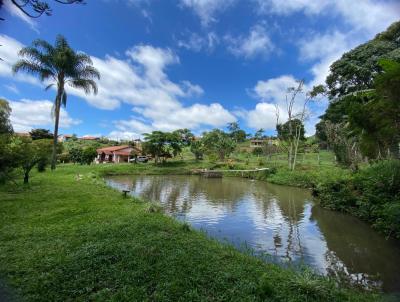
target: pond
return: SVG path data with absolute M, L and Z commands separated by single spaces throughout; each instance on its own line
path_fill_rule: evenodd
M 130 190 L 132 195 L 145 199 L 159 202 L 167 213 L 180 220 L 190 223 L 194 228 L 203 230 L 209 235 L 220 240 L 229 242 L 240 248 L 249 247 L 256 253 L 271 255 L 270 259 L 282 263 L 307 264 L 319 273 L 347 279 L 366 287 L 377 286 L 388 292 L 400 292 L 400 272 L 399 268 L 400 246 L 399 241 L 387 240 L 365 223 L 352 216 L 324 209 L 314 203 L 308 190 L 291 187 L 274 185 L 264 182 L 232 177 L 224 178 L 203 178 L 199 176 L 113 176 L 106 179 L 109 185 L 120 190 L 125 189 Z

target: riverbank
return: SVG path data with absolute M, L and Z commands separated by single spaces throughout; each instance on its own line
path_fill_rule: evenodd
M 68 300 L 91 301 L 246 301 L 377 301 L 378 295 L 364 294 L 351 289 L 339 288 L 326 278 L 316 276 L 308 271 L 297 272 L 266 263 L 254 257 L 239 252 L 232 247 L 219 243 L 157 211 L 157 207 L 129 198 L 123 198 L 121 194 L 107 187 L 97 176 L 107 174 L 127 173 L 133 167 L 126 165 L 81 166 L 68 165 L 59 167 L 55 172 L 35 173 L 29 186 L 19 186 L 11 185 L 0 187 L 0 235 L 2 243 L 0 247 L 0 270 L 3 278 L 14 291 L 14 295 L 30 301 L 64 301 Z M 157 172 L 157 166 L 150 171 L 146 165 L 136 165 L 136 172 L 146 169 L 149 174 Z M 165 173 L 177 172 L 177 166 L 171 166 Z

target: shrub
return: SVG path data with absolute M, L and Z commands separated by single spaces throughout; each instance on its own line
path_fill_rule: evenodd
M 323 206 L 333 209 L 349 212 L 371 223 L 376 228 L 390 236 L 400 238 L 400 161 L 396 160 L 385 160 L 371 165 L 368 167 L 357 172 L 351 177 L 342 179 L 338 181 L 331 180 L 322 182 L 316 187 L 314 192 L 319 198 Z
M 257 147 L 253 149 L 252 153 L 255 155 L 262 155 L 263 153 L 263 149 L 261 147 Z

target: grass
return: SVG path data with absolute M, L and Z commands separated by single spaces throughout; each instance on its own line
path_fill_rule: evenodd
M 151 165 L 112 165 L 80 166 L 68 165 L 60 166 L 55 172 L 35 173 L 29 186 L 11 185 L 0 187 L 0 276 L 18 299 L 29 301 L 375 301 L 380 298 L 374 294 L 359 292 L 353 289 L 341 288 L 327 278 L 317 276 L 307 271 L 295 271 L 264 262 L 252 256 L 240 252 L 232 247 L 210 239 L 205 234 L 193 230 L 188 226 L 162 214 L 157 207 L 131 198 L 123 198 L 121 194 L 104 185 L 97 175 L 115 173 L 164 173 L 184 171 L 196 163 L 183 166 L 178 162 L 162 167 Z

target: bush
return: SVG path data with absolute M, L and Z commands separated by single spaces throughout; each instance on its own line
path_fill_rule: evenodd
M 255 155 L 263 155 L 263 149 L 261 147 L 258 147 L 254 148 L 252 152 L 254 156 Z
M 337 181 L 328 181 L 320 183 L 315 189 L 315 193 L 321 201 L 321 205 L 332 209 L 349 212 L 371 223 L 376 228 L 390 236 L 400 238 L 400 160 L 385 160 L 374 164 L 357 172 L 351 177 Z

